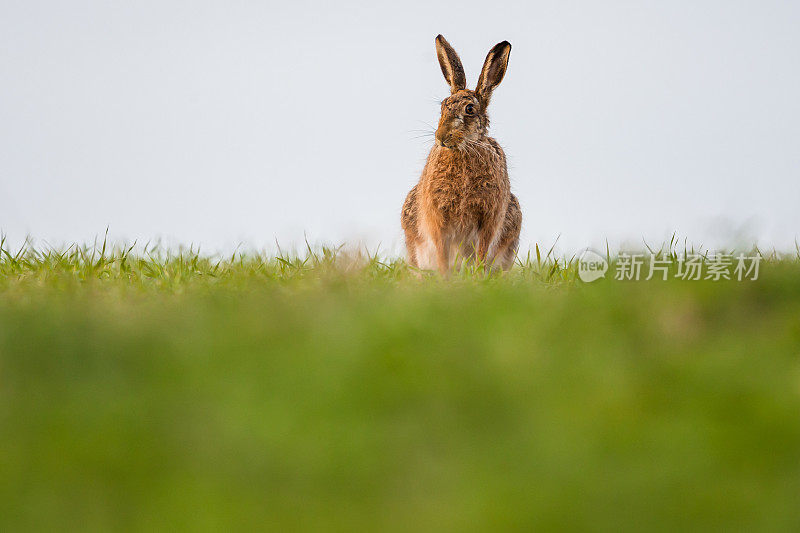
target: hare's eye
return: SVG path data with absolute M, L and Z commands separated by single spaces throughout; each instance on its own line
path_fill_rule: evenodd
M 473 114 L 474 112 L 474 108 L 473 104 L 468 104 L 465 109 L 465 113 L 468 114 Z

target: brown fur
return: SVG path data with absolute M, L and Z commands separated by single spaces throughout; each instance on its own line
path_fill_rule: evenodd
M 464 260 L 476 260 L 488 266 L 508 269 L 513 265 L 518 245 L 522 216 L 518 200 L 511 194 L 505 155 L 498 143 L 487 135 L 489 122 L 486 110 L 493 90 L 502 80 L 506 70 L 511 46 L 505 41 L 495 46 L 488 54 L 475 91 L 467 90 L 460 58 L 441 35 L 436 38 L 437 54 L 445 79 L 451 86 L 451 95 L 442 102 L 440 119 L 436 134 L 436 144 L 432 147 L 418 184 L 411 189 L 403 205 L 401 221 L 405 234 L 409 264 L 419 268 L 437 268 L 444 276 Z

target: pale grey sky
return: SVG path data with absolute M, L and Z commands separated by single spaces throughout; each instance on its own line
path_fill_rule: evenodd
M 492 133 L 507 150 L 513 189 L 524 207 L 523 250 L 536 241 L 548 246 L 561 233 L 560 247 L 568 251 L 609 242 L 661 242 L 673 232 L 712 247 L 740 238 L 789 250 L 800 233 L 800 4 L 794 1 L 432 2 L 235 2 L 157 1 L 113 2 L 0 1 L 0 227 L 17 243 L 27 234 L 52 243 L 90 240 L 108 227 L 114 240 L 163 238 L 170 243 L 199 244 L 206 250 L 302 242 L 304 231 L 313 243 L 363 240 L 400 252 L 399 210 L 406 192 L 417 181 L 429 145 L 414 132 L 438 121 L 438 101 L 449 93 L 436 61 L 433 37 L 442 32 L 460 53 L 472 87 L 488 48 L 505 38 L 513 44 L 508 74 L 491 102 Z

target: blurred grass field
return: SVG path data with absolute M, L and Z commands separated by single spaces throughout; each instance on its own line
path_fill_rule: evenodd
M 439 531 L 800 531 L 800 259 L 767 257 L 756 281 L 579 282 L 572 262 L 533 255 L 503 276 L 466 272 L 449 279 L 417 279 L 402 261 L 347 257 L 327 249 L 303 259 L 242 254 L 216 260 L 190 252 L 164 254 L 72 248 L 63 252 L 28 250 L 0 252 L 0 531 L 112 530 Z

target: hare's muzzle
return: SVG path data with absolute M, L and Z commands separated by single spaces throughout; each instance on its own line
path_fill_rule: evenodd
M 457 143 L 453 136 L 452 132 L 446 130 L 440 127 L 436 132 L 435 137 L 437 145 L 441 147 L 452 148 L 456 147 Z

